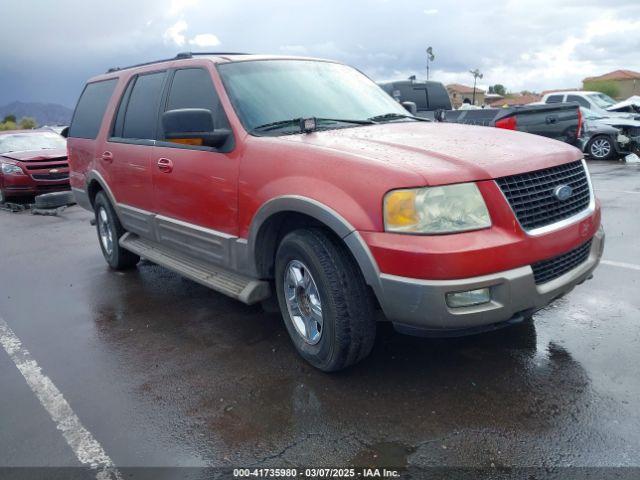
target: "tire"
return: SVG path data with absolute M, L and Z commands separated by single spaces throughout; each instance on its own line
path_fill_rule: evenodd
M 99 192 L 96 196 L 94 204 L 95 217 L 96 221 L 96 229 L 101 250 L 106 261 L 110 267 L 116 270 L 124 270 L 134 267 L 140 260 L 139 256 L 122 248 L 119 244 L 119 240 L 126 232 L 122 226 L 111 204 L 106 196 L 103 192 Z
M 284 237 L 277 249 L 275 267 L 275 281 L 279 305 L 286 328 L 298 353 L 313 366 L 325 372 L 337 371 L 359 362 L 370 353 L 375 339 L 376 323 L 373 298 L 356 263 L 342 243 L 321 229 L 305 229 L 291 232 Z M 319 309 L 320 313 L 321 324 L 317 321 Z
M 613 142 L 609 136 L 603 135 L 598 135 L 590 140 L 587 146 L 587 153 L 593 158 L 599 160 L 607 160 L 613 157 L 615 153 L 615 148 Z
M 6 198 L 3 190 L 1 188 L 0 191 L 0 204 L 3 204 L 6 200 Z
M 35 197 L 35 208 L 55 208 L 62 207 L 76 203 L 75 199 L 72 192 L 53 192 L 51 193 L 44 193 Z

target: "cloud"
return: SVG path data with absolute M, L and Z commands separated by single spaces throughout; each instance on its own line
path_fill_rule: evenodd
M 179 46 L 183 46 L 186 42 L 186 38 L 184 34 L 188 28 L 188 23 L 184 20 L 179 20 L 164 31 L 163 38 L 168 42 L 172 42 Z
M 296 55 L 304 55 L 308 53 L 308 51 L 307 47 L 300 45 L 284 45 L 279 47 L 279 51 L 280 50 L 289 54 Z
M 166 14 L 170 17 L 174 17 L 180 14 L 185 10 L 192 7 L 197 6 L 200 0 L 171 0 L 169 7 Z
M 584 77 L 622 68 L 640 71 L 640 2 L 636 0 L 461 0 L 454 3 L 446 0 L 328 0 L 306 3 L 301 9 L 299 0 L 279 0 L 275 2 L 256 0 L 218 0 L 214 3 L 200 0 L 111 0 L 107 3 L 96 0 L 58 0 L 54 2 L 39 2 L 36 12 L 30 2 L 4 2 L 2 10 L 3 47 L 0 52 L 0 105 L 13 100 L 59 102 L 73 106 L 87 78 L 112 67 L 171 57 L 185 48 L 204 49 L 223 39 L 225 49 L 258 53 L 282 53 L 335 59 L 355 66 L 376 80 L 426 76 L 426 46 L 433 46 L 436 59 L 430 65 L 431 79 L 469 84 L 473 81 L 468 70 L 479 68 L 484 74 L 484 84 L 502 83 L 510 90 L 539 90 L 579 86 Z
M 213 34 L 208 33 L 206 34 L 201 34 L 197 35 L 189 40 L 189 44 L 194 45 L 200 47 L 211 47 L 216 46 L 222 44 L 217 36 Z

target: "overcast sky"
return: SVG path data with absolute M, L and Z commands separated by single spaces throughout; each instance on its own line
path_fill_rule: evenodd
M 436 57 L 431 78 L 445 82 L 472 83 L 469 69 L 478 68 L 484 73 L 481 85 L 501 83 L 512 91 L 580 86 L 582 78 L 620 68 L 640 70 L 640 0 L 489 0 L 432 1 L 404 0 L 260 0 L 93 0 L 19 1 L 0 0 L 0 29 L 2 36 L 0 55 L 0 105 L 14 100 L 54 102 L 73 107 L 85 79 L 112 66 L 129 64 L 172 56 L 179 51 L 237 51 L 318 56 L 343 61 L 359 68 L 376 80 L 404 78 L 412 74 L 425 77 L 425 47 L 433 46 Z

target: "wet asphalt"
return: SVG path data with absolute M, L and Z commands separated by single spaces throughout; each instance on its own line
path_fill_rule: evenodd
M 236 302 L 155 265 L 143 262 L 137 269 L 126 273 L 110 272 L 102 258 L 88 212 L 73 206 L 56 218 L 0 212 L 0 314 L 62 394 L 82 422 L 118 466 L 343 466 L 350 465 L 498 467 L 503 466 L 639 466 L 640 458 L 640 269 L 603 263 L 590 280 L 535 316 L 535 321 L 488 334 L 456 339 L 422 339 L 403 336 L 382 324 L 372 355 L 351 370 L 331 375 L 318 372 L 297 357 L 279 316 Z M 0 348 L 0 466 L 75 466 L 78 460 L 5 351 Z M 604 260 L 640 265 L 640 166 L 609 162 L 590 164 L 597 195 L 601 199 L 607 238 Z

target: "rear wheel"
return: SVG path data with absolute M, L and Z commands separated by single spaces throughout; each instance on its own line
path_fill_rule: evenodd
M 589 143 L 587 150 L 590 156 L 595 159 L 602 160 L 606 160 L 612 157 L 615 152 L 614 146 L 612 140 L 607 136 L 601 135 L 593 138 Z
M 373 300 L 359 268 L 344 246 L 322 229 L 305 229 L 288 233 L 281 242 L 276 255 L 275 281 L 279 304 L 287 330 L 299 354 L 316 368 L 325 371 L 337 371 L 358 362 L 370 353 L 375 339 L 376 324 Z
M 1 188 L 0 190 L 0 204 L 4 203 L 6 199 L 4 192 Z
M 126 232 L 120 223 L 111 204 L 106 196 L 103 192 L 99 192 L 96 196 L 94 207 L 97 233 L 101 249 L 104 257 L 111 268 L 118 270 L 128 269 L 133 267 L 139 262 L 140 257 L 120 247 L 119 240 Z

